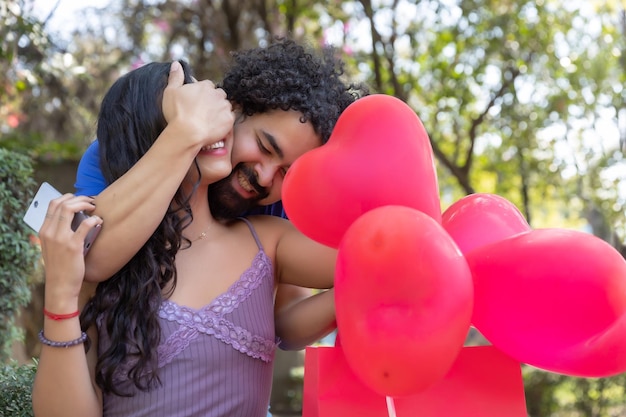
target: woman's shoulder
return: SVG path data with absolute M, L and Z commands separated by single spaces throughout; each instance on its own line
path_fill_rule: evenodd
M 291 222 L 283 218 L 269 215 L 251 215 L 244 217 L 252 226 L 259 237 L 263 242 L 264 246 L 274 245 L 287 233 L 295 229 Z
M 291 222 L 284 218 L 278 216 L 262 214 L 257 214 L 253 215 L 249 215 L 244 218 L 248 220 L 254 225 L 260 225 L 264 226 L 268 225 L 271 227 L 291 227 Z

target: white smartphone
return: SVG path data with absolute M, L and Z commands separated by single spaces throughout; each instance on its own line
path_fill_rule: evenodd
M 38 233 L 44 221 L 50 201 L 63 195 L 47 182 L 43 182 L 35 195 L 26 212 L 23 219 L 32 229 Z M 100 227 L 95 227 L 87 234 L 84 245 L 84 254 L 86 255 L 101 229 Z M 76 230 L 82 221 L 89 216 L 81 211 L 75 214 L 71 226 L 72 230 Z

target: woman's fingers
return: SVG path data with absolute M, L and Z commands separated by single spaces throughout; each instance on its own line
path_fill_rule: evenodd
M 71 194 L 66 194 L 56 199 L 51 201 L 39 234 L 44 262 L 46 266 L 46 273 L 47 291 L 50 284 L 56 294 L 65 294 L 69 293 L 73 296 L 77 295 L 84 276 L 84 251 L 85 239 L 90 231 L 102 224 L 102 219 L 97 216 L 86 216 L 83 212 L 93 210 L 93 198 L 84 196 L 75 196 Z M 73 220 L 75 216 L 85 218 L 79 224 L 75 224 L 73 229 Z
M 74 233 L 73 228 L 78 230 L 79 224 L 73 224 L 74 218 L 79 212 L 89 212 L 94 209 L 93 198 L 86 196 L 75 196 L 72 194 L 63 194 L 65 195 L 51 201 L 45 216 L 44 222 L 39 233 L 40 237 L 46 238 L 49 240 L 63 239 L 64 234 Z M 86 217 L 92 220 L 86 224 L 86 230 L 79 233 L 84 237 L 89 230 L 103 221 L 97 217 Z

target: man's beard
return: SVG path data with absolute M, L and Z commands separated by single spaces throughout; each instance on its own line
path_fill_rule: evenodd
M 208 199 L 211 213 L 216 219 L 223 220 L 229 220 L 240 216 L 258 205 L 258 202 L 265 198 L 269 195 L 268 191 L 263 187 L 258 184 L 254 170 L 240 162 L 233 170 L 229 176 L 217 182 L 210 185 L 208 189 Z M 232 186 L 232 181 L 240 172 L 255 189 L 258 194 L 251 198 L 243 198 Z

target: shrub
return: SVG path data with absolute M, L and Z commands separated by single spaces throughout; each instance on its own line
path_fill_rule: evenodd
M 33 178 L 33 166 L 29 157 L 0 148 L 0 363 L 4 363 L 10 356 L 12 343 L 20 337 L 20 332 L 15 325 L 15 316 L 21 307 L 27 305 L 30 300 L 29 278 L 35 270 L 40 254 L 38 246 L 33 243 L 35 235 L 24 222 L 22 218 L 34 194 L 36 184 Z
M 31 393 L 32 385 L 36 370 L 36 364 L 31 364 L 19 366 L 14 362 L 0 366 L 0 417 L 33 417 Z

